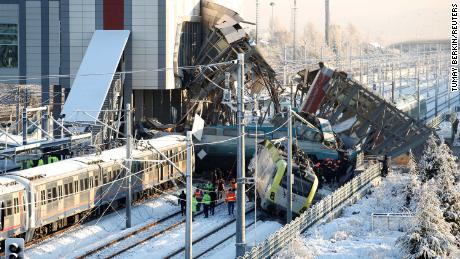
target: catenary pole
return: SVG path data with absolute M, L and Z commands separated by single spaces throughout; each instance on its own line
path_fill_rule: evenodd
M 130 103 L 127 103 L 126 108 L 126 120 L 125 125 L 126 147 L 126 155 L 127 163 L 126 168 L 127 175 L 128 173 L 127 184 L 128 192 L 126 200 L 126 228 L 131 228 L 132 224 L 131 219 L 131 214 L 132 196 L 131 175 L 132 177 L 131 165 L 130 161 L 131 157 L 131 148 L 132 150 L 131 143 L 131 108 Z
M 186 236 L 185 240 L 186 242 L 185 259 L 192 259 L 192 201 L 192 132 L 188 131 L 187 134 L 187 148 L 186 163 L 187 161 L 186 168 Z
M 288 108 L 288 145 L 287 150 L 288 152 L 287 157 L 288 155 L 287 162 L 287 170 L 286 174 L 287 178 L 287 210 L 286 208 L 287 214 L 286 222 L 289 223 L 292 221 L 292 110 L 290 105 Z
M 244 54 L 240 53 L 238 55 L 238 70 L 237 99 L 237 104 L 238 136 L 241 136 L 238 138 L 237 173 L 237 207 L 236 230 L 236 257 L 244 255 L 245 251 L 245 183 L 245 144 L 244 109 L 243 99 L 244 87 Z

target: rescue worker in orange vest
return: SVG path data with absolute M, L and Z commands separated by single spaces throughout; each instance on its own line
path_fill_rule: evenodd
M 232 189 L 228 189 L 227 194 L 226 192 L 226 197 L 225 202 L 227 203 L 228 209 L 228 215 L 234 215 L 234 204 L 236 200 L 236 196 L 234 191 Z
M 199 212 L 200 211 L 201 203 L 203 197 L 202 192 L 201 190 L 197 188 L 195 191 L 194 195 L 195 195 L 197 202 L 196 210 Z

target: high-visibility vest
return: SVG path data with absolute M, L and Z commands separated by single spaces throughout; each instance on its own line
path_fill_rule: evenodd
M 45 164 L 44 163 L 43 159 L 39 159 L 37 163 L 37 166 L 41 166 Z
M 57 157 L 53 156 L 49 156 L 47 160 L 47 164 L 49 164 L 54 163 L 59 161 L 59 159 Z
M 211 199 L 210 195 L 206 193 L 203 197 L 203 198 L 202 202 L 206 205 L 210 205 L 211 203 Z
M 234 192 L 232 191 L 230 191 L 226 193 L 226 201 L 229 202 L 235 202 L 236 200 L 236 196 Z
M 192 212 L 196 212 L 197 208 L 196 209 L 197 205 L 197 201 L 195 197 L 192 197 Z

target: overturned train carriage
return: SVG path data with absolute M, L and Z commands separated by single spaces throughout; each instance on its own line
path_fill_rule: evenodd
M 393 157 L 400 155 L 412 148 L 416 148 L 425 142 L 432 130 L 399 109 L 389 102 L 343 72 L 333 70 L 321 63 L 319 68 L 299 72 L 300 80 L 296 94 L 300 94 L 302 112 L 314 114 L 320 117 L 328 119 L 340 137 L 361 146 L 362 150 L 366 153 L 375 155 L 386 154 Z
M 261 207 L 265 210 L 271 212 L 286 211 L 287 187 L 287 179 L 286 175 L 287 169 L 287 163 L 285 158 L 280 151 L 272 142 L 265 140 L 260 148 L 258 156 L 251 161 L 250 169 L 253 173 L 255 178 L 258 183 L 256 192 L 260 198 Z M 318 187 L 318 179 L 309 166 L 303 167 L 293 163 L 293 178 L 292 193 L 293 201 L 292 205 L 294 214 L 300 214 L 310 207 Z
M 124 204 L 127 192 L 126 170 L 123 165 L 126 152 L 125 146 L 85 157 L 74 158 L 51 164 L 11 173 L 0 177 L 0 216 L 1 220 L 0 231 L 0 243 L 9 237 L 18 236 L 25 237 L 27 242 L 71 225 L 80 221 L 88 215 L 98 215 L 109 206 L 115 208 Z M 160 185 L 164 187 L 170 186 L 172 181 L 177 180 L 183 176 L 177 169 L 184 173 L 186 169 L 186 145 L 184 136 L 175 135 L 163 137 L 143 142 L 143 146 L 137 146 L 132 153 L 133 160 L 131 165 L 133 198 L 137 199 L 154 192 Z M 175 168 L 163 159 L 156 149 L 167 157 L 178 167 Z

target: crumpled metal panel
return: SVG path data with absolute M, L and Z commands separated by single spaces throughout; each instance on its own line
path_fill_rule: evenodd
M 208 1 L 203 1 L 202 10 L 203 32 L 205 36 L 203 40 L 203 45 L 196 59 L 195 65 L 202 65 L 220 63 L 236 60 L 238 53 L 245 53 L 245 87 L 248 95 L 255 95 L 266 90 L 270 96 L 276 112 L 280 109 L 278 95 L 282 90 L 281 84 L 276 79 L 276 74 L 260 53 L 250 37 L 239 23 L 245 22 L 237 13 L 227 8 Z M 225 88 L 225 73 L 230 73 L 230 86 L 227 90 L 232 92 L 232 96 L 236 96 L 235 89 L 232 87 L 237 75 L 237 65 L 233 63 L 224 64 L 198 68 L 193 71 L 187 71 L 189 80 L 186 84 L 189 108 L 183 119 L 193 120 L 193 113 L 200 113 L 208 125 L 227 123 L 233 124 L 235 118 L 234 113 L 229 105 L 222 102 L 223 93 Z

